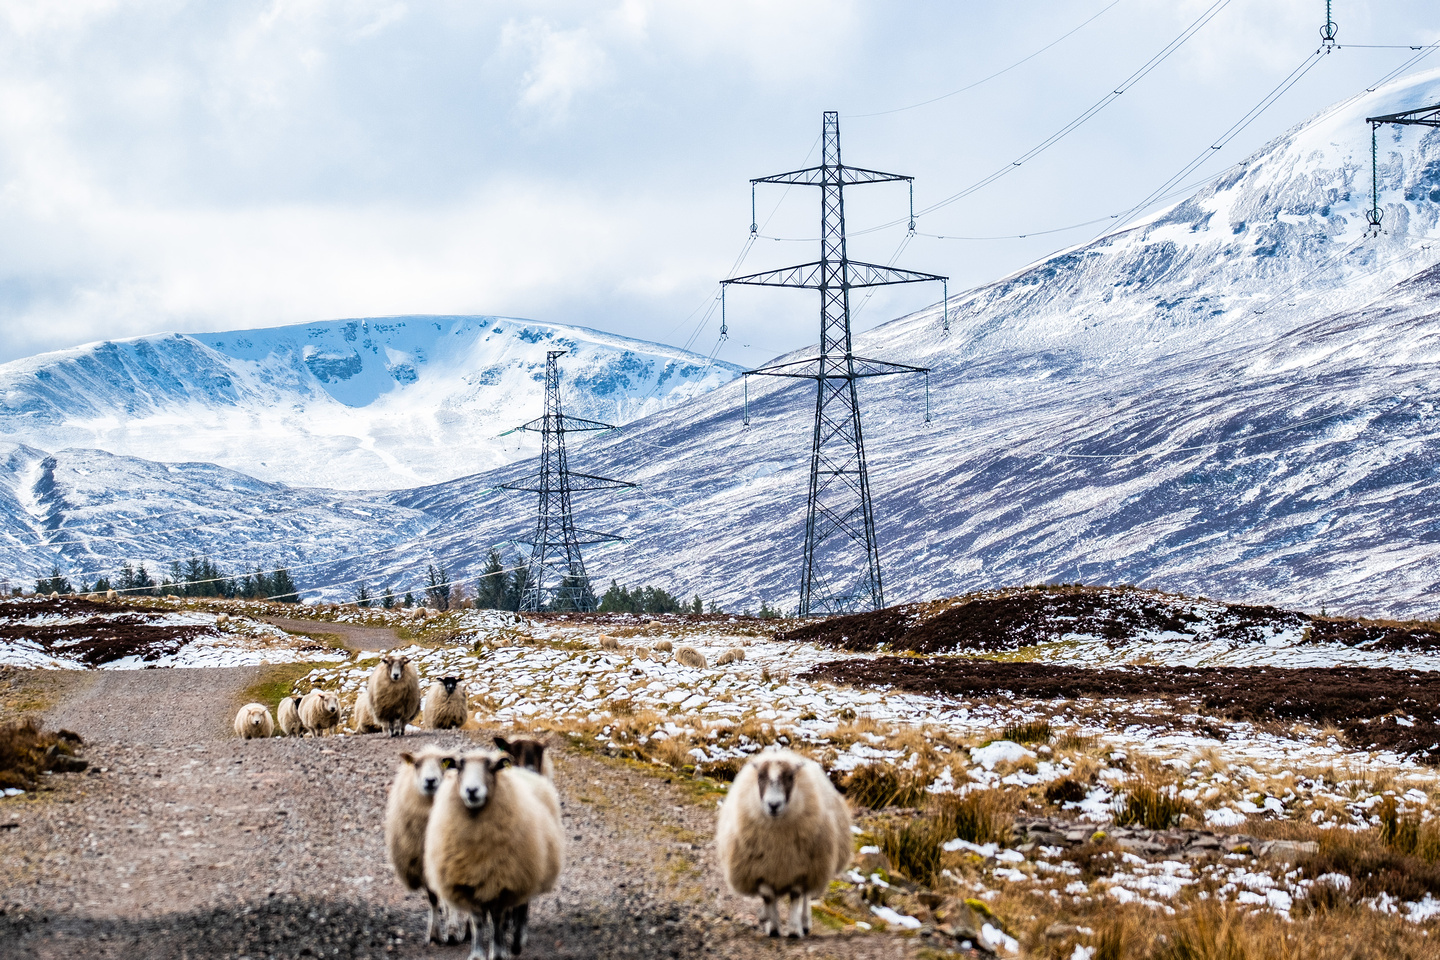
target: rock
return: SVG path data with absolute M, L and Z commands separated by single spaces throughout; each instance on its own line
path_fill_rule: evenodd
M 872 873 L 880 872 L 888 875 L 892 868 L 887 856 L 882 852 L 878 851 L 864 852 L 857 855 L 853 865 L 854 869 L 867 877 Z
M 1265 859 L 1281 863 L 1293 864 L 1301 859 L 1315 855 L 1318 851 L 1318 843 L 1313 841 L 1296 841 L 1278 840 L 1262 845 L 1260 855 Z
M 1054 922 L 1044 930 L 1044 936 L 1048 939 L 1062 939 L 1078 935 L 1080 929 L 1075 925 L 1058 922 Z

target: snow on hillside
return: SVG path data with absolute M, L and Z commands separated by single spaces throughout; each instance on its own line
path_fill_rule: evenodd
M 1440 73 L 1432 71 L 1343 103 L 1275 140 L 1236 171 L 1136 225 L 951 300 L 952 331 L 941 333 L 939 305 L 855 337 L 858 354 L 930 366 L 933 422 L 924 422 L 924 386 L 917 377 L 867 381 L 860 386 L 887 597 L 891 602 L 1039 581 L 1126 583 L 1331 613 L 1434 617 L 1440 614 L 1440 526 L 1434 518 L 1440 475 L 1435 363 L 1440 352 L 1440 129 L 1384 130 L 1381 177 L 1386 234 L 1366 239 L 1370 115 L 1440 102 Z M 759 379 L 750 385 L 752 427 L 741 425 L 741 385 L 732 382 L 571 449 L 572 469 L 639 482 L 637 490 L 575 496 L 578 526 L 624 533 L 626 542 L 586 549 L 592 579 L 657 584 L 736 608 L 796 603 L 814 403 L 812 384 Z M 518 462 L 478 475 L 347 500 L 372 516 L 324 515 L 327 493 L 270 486 L 213 503 L 225 515 L 287 510 L 300 498 L 318 535 L 299 528 L 274 543 L 306 554 L 301 584 L 336 600 L 352 596 L 354 581 L 412 587 L 432 561 L 445 563 L 457 577 L 477 574 L 491 545 L 511 555 L 532 525 L 534 497 L 495 489 L 534 467 Z M 327 416 L 367 397 L 366 414 L 422 394 L 384 386 L 375 364 L 429 369 L 396 334 L 385 358 L 333 332 L 280 351 L 221 340 L 226 351 L 256 350 L 236 368 L 271 382 L 319 383 L 303 352 L 321 372 L 348 370 L 344 342 L 364 363 L 325 399 Z M 86 487 L 87 454 L 31 442 L 59 466 L 38 520 L 34 483 L 17 477 L 0 483 L 0 528 L 71 527 L 82 541 L 104 516 L 104 484 Z M 63 547 L 63 556 L 158 557 L 192 549 L 226 558 L 255 555 L 250 527 L 217 525 L 147 538 L 142 510 L 126 537 Z M 433 448 L 441 461 L 485 451 L 492 427 L 451 428 Z M 111 458 L 111 489 L 142 490 L 159 474 L 143 461 Z M 244 455 L 271 465 L 289 440 L 261 441 L 258 426 Z M 207 502 L 202 470 L 185 466 L 181 502 Z M 476 350 L 525 350 L 492 330 L 470 335 Z M 11 569 L 30 577 L 57 548 L 19 553 Z M 535 416 L 539 403 L 515 399 L 497 427 Z M 572 412 L 596 414 L 578 401 L 584 373 L 566 376 Z M 369 433 L 376 451 L 418 449 Z M 18 448 L 11 455 L 35 476 L 34 455 Z M 703 374 L 706 384 L 732 376 L 728 368 Z M 164 514 L 163 494 L 144 508 Z
M 93 344 L 0 365 L 0 437 L 49 450 L 82 446 L 150 460 L 212 462 L 269 481 L 350 489 L 394 488 L 462 476 L 535 454 L 539 441 L 527 434 L 499 435 L 542 412 L 545 353 L 560 348 L 563 386 L 571 414 L 622 423 L 688 399 L 730 380 L 738 369 L 682 350 L 576 327 L 505 318 L 440 316 L 373 318 L 188 336 L 172 334 Z

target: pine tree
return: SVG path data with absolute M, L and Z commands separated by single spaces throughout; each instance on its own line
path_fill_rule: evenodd
M 413 595 L 410 591 L 407 591 L 404 596 L 403 601 L 403 606 L 406 608 L 413 608 L 415 604 L 415 599 Z
M 133 592 L 141 594 L 158 595 L 157 585 L 148 573 L 143 562 L 135 570 L 133 578 Z
M 522 562 L 515 566 L 514 572 L 511 578 L 504 609 L 515 611 L 520 611 L 529 583 L 529 573 L 528 566 Z
M 691 604 L 688 612 L 694 615 L 698 615 L 703 614 L 704 610 L 702 599 L 697 592 Z
M 111 582 L 107 577 L 102 576 L 98 578 L 93 586 L 94 593 L 104 594 L 113 588 Z
M 372 599 L 367 590 L 366 584 L 362 579 L 358 586 L 355 599 L 358 606 L 364 608 L 368 608 L 371 604 Z
M 478 609 L 506 609 L 509 580 L 499 551 L 491 548 L 486 567 L 477 582 L 477 592 L 475 604 Z
M 284 603 L 299 603 L 300 599 L 298 588 L 290 576 L 287 569 L 283 567 L 278 567 L 269 579 L 268 587 L 269 595 L 274 600 Z
M 448 611 L 450 607 L 451 593 L 451 583 L 447 572 L 443 565 L 437 567 L 432 564 L 428 566 L 425 592 L 433 607 L 442 612 Z
M 391 587 L 387 585 L 384 590 L 381 599 L 381 605 L 383 609 L 389 610 L 395 607 L 397 601 L 395 596 Z
M 36 580 L 36 593 L 48 596 L 51 592 L 63 595 L 73 594 L 75 591 L 68 579 L 62 576 L 58 567 L 53 565 L 49 579 L 43 578 Z

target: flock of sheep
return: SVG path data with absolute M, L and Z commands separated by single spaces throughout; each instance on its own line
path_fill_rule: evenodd
M 519 955 L 525 944 L 530 899 L 553 889 L 564 864 L 564 838 L 552 764 L 540 740 L 495 738 L 495 748 L 452 753 L 433 745 L 402 754 L 388 797 L 385 820 L 386 847 L 395 874 L 408 890 L 425 892 L 430 908 L 428 936 L 432 943 L 455 943 L 472 936 L 471 960 Z M 720 811 L 716 832 L 717 853 L 726 881 L 737 894 L 762 898 L 762 931 L 772 937 L 781 935 L 780 900 L 789 897 L 788 936 L 803 937 L 811 931 L 810 898 L 823 896 L 831 879 L 849 865 L 853 847 L 849 808 L 816 762 L 788 750 L 773 749 L 753 756 L 739 772 Z M 384 729 L 397 737 L 423 711 L 418 672 L 405 656 L 385 655 L 370 675 L 355 708 L 356 731 Z M 339 724 L 340 708 L 334 693 L 316 690 L 301 697 L 285 698 L 277 712 L 284 735 L 323 735 Z M 467 720 L 465 693 L 457 678 L 434 681 L 423 699 L 424 720 L 431 729 L 457 728 Z M 251 702 L 240 709 L 233 726 L 241 738 L 272 737 L 275 726 L 265 705 Z

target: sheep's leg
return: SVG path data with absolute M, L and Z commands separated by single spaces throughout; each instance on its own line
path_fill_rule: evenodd
M 809 891 L 803 889 L 799 891 L 800 903 L 800 925 L 801 935 L 807 937 L 811 934 L 812 924 L 812 915 Z
M 442 910 L 439 904 L 438 898 L 433 891 L 426 888 L 425 892 L 430 906 L 430 914 L 427 935 L 428 943 L 439 944 L 443 942 L 442 931 L 445 925 Z
M 518 956 L 523 950 L 527 939 L 528 927 L 528 902 L 513 908 L 510 912 L 511 920 L 510 924 L 511 930 L 510 947 L 512 955 Z
M 493 940 L 494 952 L 492 957 L 506 960 L 511 954 L 509 941 L 510 929 L 513 922 L 513 911 L 502 908 L 497 905 L 491 907 L 491 915 L 495 933 Z
M 471 921 L 469 915 L 455 910 L 446 904 L 445 944 L 454 944 L 462 942 L 471 935 Z
M 472 912 L 470 916 L 473 933 L 472 949 L 467 960 L 494 960 L 494 951 L 493 932 L 490 925 L 490 916 L 488 910 L 483 908 Z
M 790 904 L 788 931 L 788 937 L 798 939 L 808 934 L 808 917 L 802 917 L 802 911 L 808 914 L 808 899 L 803 891 L 793 889 L 789 892 Z
M 763 883 L 757 888 L 764 905 L 761 927 L 762 932 L 771 937 L 780 937 L 780 920 L 776 893 L 772 887 Z

